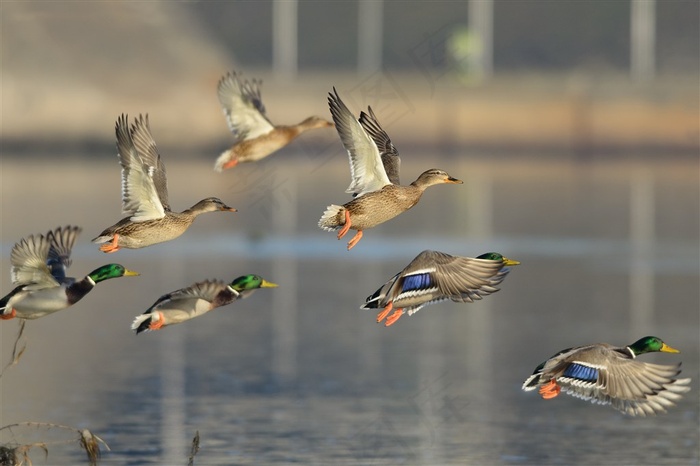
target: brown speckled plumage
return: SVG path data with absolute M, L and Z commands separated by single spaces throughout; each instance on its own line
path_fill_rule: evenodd
M 368 108 L 369 114 L 362 113 L 360 120 L 356 119 L 340 98 L 335 88 L 328 98 L 329 106 L 339 137 L 349 156 L 352 182 L 346 192 L 354 194 L 355 199 L 343 205 L 329 205 L 318 223 L 320 228 L 330 231 L 342 227 L 337 239 L 342 238 L 350 228 L 358 231 L 348 244 L 350 250 L 362 237 L 364 229 L 371 228 L 391 219 L 408 210 L 417 204 L 426 188 L 435 184 L 448 183 L 462 184 L 462 181 L 452 177 L 442 169 L 430 169 L 421 174 L 416 181 L 407 186 L 398 185 L 400 160 L 396 149 L 386 132 L 382 129 L 372 110 Z
M 319 223 L 320 227 L 328 231 L 334 230 L 345 225 L 345 210 L 349 211 L 351 222 L 350 230 L 362 230 L 372 228 L 391 219 L 408 210 L 417 204 L 426 188 L 437 184 L 448 183 L 462 183 L 452 178 L 444 171 L 437 169 L 432 169 L 425 172 L 415 181 L 411 185 L 405 186 L 389 184 L 378 190 L 360 196 L 341 206 L 329 206 L 329 210 L 334 213 L 329 217 L 324 216 Z
M 127 115 L 122 115 L 117 121 L 115 129 L 119 159 L 122 167 L 122 213 L 130 215 L 106 229 L 91 241 L 104 244 L 99 249 L 109 254 L 123 248 L 137 249 L 174 239 L 183 234 L 198 215 L 206 212 L 223 211 L 236 211 L 217 198 L 211 197 L 202 200 L 183 212 L 173 212 L 169 206 L 165 168 L 157 149 L 149 128 L 148 116 L 140 116 L 133 125 L 129 128 Z
M 215 170 L 220 172 L 234 166 L 239 163 L 258 161 L 286 146 L 297 137 L 308 130 L 334 126 L 330 122 L 314 115 L 295 125 L 273 125 L 267 117 L 260 93 L 260 87 L 261 81 L 254 79 L 250 81 L 241 79 L 240 75 L 234 72 L 229 72 L 220 79 L 217 89 L 217 94 L 230 131 L 236 139 L 235 143 L 218 157 L 215 163 Z

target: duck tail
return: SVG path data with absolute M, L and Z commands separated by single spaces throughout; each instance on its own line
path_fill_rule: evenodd
M 91 242 L 98 244 L 100 244 L 108 242 L 112 240 L 113 239 L 113 235 L 109 234 L 103 234 L 91 240 Z
M 136 317 L 131 325 L 131 329 L 133 330 L 138 334 L 150 330 L 150 326 L 153 314 L 150 313 L 146 314 L 142 314 Z
M 380 306 L 380 302 L 384 296 L 381 293 L 381 288 L 374 293 L 370 296 L 366 298 L 366 302 L 359 309 L 378 309 Z
M 337 205 L 329 205 L 323 215 L 318 222 L 318 226 L 323 229 L 327 231 L 334 231 L 341 225 L 345 223 L 340 223 L 342 218 L 344 218 L 343 212 L 345 207 Z
M 221 153 L 215 162 L 215 167 L 214 167 L 217 172 L 222 172 L 226 168 L 226 164 L 230 162 L 233 156 L 233 152 L 229 149 Z
M 0 300 L 0 317 L 2 316 L 11 315 L 13 309 L 9 305 L 11 299 L 17 294 L 24 289 L 25 285 L 18 285 L 8 294 L 1 299 Z M 11 317 L 5 317 L 8 319 Z
M 540 382 L 541 374 L 540 372 L 536 372 L 530 376 L 526 379 L 522 386 L 522 390 L 526 391 L 530 391 L 536 389 L 538 386 Z

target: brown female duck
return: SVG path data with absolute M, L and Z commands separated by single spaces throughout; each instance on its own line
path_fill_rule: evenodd
M 127 115 L 123 115 L 116 121 L 116 132 L 118 153 L 122 171 L 122 213 L 130 215 L 104 231 L 91 241 L 104 244 L 99 249 L 106 253 L 111 253 L 123 248 L 137 249 L 174 239 L 183 234 L 198 215 L 206 212 L 223 211 L 236 212 L 236 209 L 229 207 L 218 198 L 210 197 L 200 201 L 190 208 L 180 213 L 171 211 L 168 201 L 167 182 L 165 168 L 150 131 L 148 116 L 140 116 L 133 125 L 129 128 Z
M 414 182 L 407 186 L 392 183 L 387 174 L 387 159 L 383 161 L 378 146 L 382 146 L 382 153 L 389 153 L 397 159 L 388 162 L 393 165 L 392 178 L 398 180 L 398 153 L 386 134 L 380 127 L 373 113 L 369 119 L 363 111 L 358 122 L 342 101 L 334 88 L 328 99 L 331 113 L 341 140 L 349 155 L 352 181 L 346 192 L 356 195 L 355 199 L 343 205 L 329 205 L 319 221 L 319 227 L 328 231 L 343 227 L 337 236 L 339 240 L 351 229 L 358 231 L 348 244 L 348 250 L 353 248 L 363 236 L 363 230 L 376 226 L 391 219 L 408 210 L 418 203 L 425 189 L 436 184 L 448 183 L 461 184 L 462 181 L 452 177 L 446 172 L 440 169 L 431 169 L 424 172 Z M 367 123 L 370 119 L 376 129 L 368 131 Z M 384 141 L 383 145 L 376 141 Z
M 235 144 L 218 157 L 215 164 L 215 170 L 220 172 L 243 162 L 253 162 L 264 158 L 287 145 L 297 137 L 308 130 L 334 126 L 330 122 L 315 116 L 310 117 L 299 123 L 291 126 L 273 125 L 267 117 L 265 109 L 261 99 L 260 88 L 261 80 L 242 81 L 238 74 L 229 72 L 220 79 L 218 86 L 218 97 L 230 130 L 236 138 Z

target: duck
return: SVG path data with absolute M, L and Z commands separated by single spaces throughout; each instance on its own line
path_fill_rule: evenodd
M 319 227 L 327 231 L 333 231 L 340 228 L 337 238 L 341 240 L 350 229 L 356 230 L 356 235 L 348 242 L 347 249 L 351 250 L 362 238 L 364 230 L 372 228 L 393 218 L 410 209 L 417 204 L 428 187 L 443 183 L 462 184 L 461 180 L 454 178 L 442 169 L 433 168 L 425 171 L 413 182 L 406 186 L 393 183 L 389 178 L 377 143 L 369 133 L 390 144 L 391 157 L 399 156 L 384 130 L 368 131 L 354 116 L 340 98 L 335 87 L 333 93 L 329 93 L 328 102 L 336 129 L 349 156 L 352 182 L 346 192 L 354 194 L 354 199 L 343 205 L 329 204 L 318 223 Z M 365 126 L 370 122 L 381 129 L 376 118 L 365 116 Z M 387 152 L 385 144 L 381 151 Z M 392 174 L 396 179 L 398 172 Z M 399 162 L 394 162 L 397 168 Z
M 215 170 L 220 172 L 233 167 L 240 163 L 259 161 L 286 146 L 299 136 L 309 130 L 332 127 L 332 123 L 317 116 L 311 116 L 294 125 L 274 125 L 267 117 L 266 110 L 261 98 L 260 88 L 263 81 L 255 79 L 251 81 L 245 80 L 236 72 L 227 72 L 220 80 L 217 87 L 217 94 L 229 129 L 235 138 L 235 143 L 231 147 L 220 154 L 215 163 Z
M 496 287 L 503 281 L 510 271 L 510 266 L 520 265 L 519 261 L 509 259 L 499 253 L 491 252 L 480 255 L 475 258 L 455 256 L 440 251 L 426 250 L 420 253 L 403 269 L 367 298 L 361 309 L 382 309 L 377 316 L 377 324 L 386 318 L 385 326 L 392 326 L 405 312 L 410 316 L 425 306 L 449 299 L 455 302 L 472 302 L 498 291 Z M 395 312 L 388 316 L 392 308 Z
M 235 278 L 230 284 L 220 280 L 204 280 L 187 287 L 168 293 L 162 296 L 142 314 L 136 317 L 130 327 L 137 334 L 147 331 L 154 331 L 170 325 L 178 324 L 202 315 L 216 308 L 224 306 L 236 300 L 247 298 L 257 290 L 263 288 L 273 288 L 279 285 L 270 282 L 257 275 L 249 274 Z
M 561 391 L 572 396 L 598 404 L 607 405 L 627 415 L 634 416 L 654 415 L 663 413 L 680 399 L 682 394 L 689 391 L 690 378 L 677 378 L 681 371 L 681 363 L 670 365 L 654 364 L 638 361 L 637 356 L 652 352 L 681 353 L 655 336 L 646 336 L 627 346 L 617 347 L 604 342 L 564 349 L 540 364 L 521 386 L 524 391 L 538 390 L 543 399 L 551 399 L 557 397 Z
M 66 226 L 57 228 L 45 234 L 30 235 L 22 239 L 14 245 L 11 254 L 11 279 L 15 288 L 0 300 L 0 319 L 5 320 L 16 318 L 27 319 L 37 319 L 69 307 L 81 300 L 101 281 L 126 276 L 139 276 L 138 272 L 130 270 L 119 264 L 106 264 L 94 270 L 80 280 L 66 276 L 66 271 L 71 264 L 70 254 L 76 239 L 82 229 L 76 226 Z
M 230 207 L 216 197 L 209 197 L 201 200 L 188 209 L 178 213 L 172 211 L 168 201 L 166 170 L 151 133 L 148 116 L 140 115 L 129 129 L 128 115 L 122 114 L 117 120 L 115 127 L 119 160 L 122 168 L 122 214 L 129 215 L 103 231 L 91 241 L 102 245 L 99 249 L 106 253 L 113 253 L 122 248 L 137 249 L 172 240 L 183 234 L 193 222 L 196 217 L 204 213 L 220 211 L 237 212 L 237 209 Z

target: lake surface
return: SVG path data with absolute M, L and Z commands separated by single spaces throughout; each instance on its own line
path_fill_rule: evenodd
M 90 429 L 111 445 L 100 465 L 185 465 L 194 433 L 199 432 L 202 444 L 194 464 L 417 465 L 683 465 L 699 463 L 700 191 L 698 162 L 660 156 L 639 162 L 610 158 L 588 162 L 515 156 L 426 158 L 403 150 L 402 183 L 408 183 L 427 167 L 441 167 L 466 184 L 432 187 L 413 210 L 368 232 L 353 250 L 315 225 L 327 204 L 347 202 L 348 168 L 342 153 L 316 158 L 286 151 L 258 165 L 243 165 L 221 175 L 212 170 L 213 159 L 167 159 L 171 206 L 180 211 L 204 197 L 216 195 L 240 212 L 205 214 L 180 239 L 148 248 L 103 255 L 89 240 L 121 217 L 119 167 L 115 157 L 66 157 L 60 165 L 47 155 L 5 157 L 2 162 L 1 283 L 3 294 L 11 290 L 9 257 L 12 245 L 22 237 L 71 223 L 84 227 L 73 254 L 71 275 L 82 276 L 105 262 L 119 262 L 143 275 L 104 282 L 73 308 L 26 324 L 26 353 L 0 380 L 1 425 L 25 421 L 49 422 Z M 644 356 L 645 361 L 683 364 L 683 376 L 693 378 L 691 391 L 665 415 L 638 419 L 564 395 L 550 401 L 520 390 L 521 383 L 541 361 L 565 347 L 598 342 L 625 345 L 645 335 L 657 335 L 683 353 Z M 376 313 L 358 310 L 365 298 L 425 248 L 471 257 L 492 250 L 523 262 L 502 282 L 501 291 L 473 304 L 440 303 L 403 317 L 389 329 L 375 323 Z M 230 279 L 253 272 L 281 285 L 183 324 L 136 336 L 129 329 L 132 320 L 163 294 L 207 278 Z M 48 459 L 37 449 L 30 455 L 35 465 L 86 464 L 78 445 L 49 444 Z M 56 430 L 36 432 L 20 429 L 13 440 L 4 434 L 2 442 L 59 441 L 70 437 Z M 18 322 L 0 322 L 2 365 L 9 360 Z

